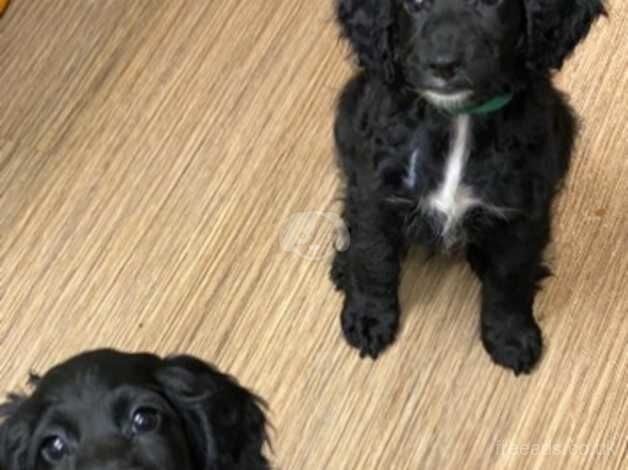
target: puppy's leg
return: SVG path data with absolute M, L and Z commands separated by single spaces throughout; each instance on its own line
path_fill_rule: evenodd
M 542 338 L 541 331 L 533 316 L 533 305 L 538 283 L 546 271 L 542 263 L 542 254 L 548 238 L 548 230 L 544 227 L 530 227 L 523 225 L 511 225 L 491 231 L 490 235 L 479 244 L 471 245 L 468 251 L 468 258 L 474 271 L 480 279 L 482 284 L 481 335 L 485 348 L 493 360 L 498 364 L 513 370 L 517 376 L 520 373 L 529 373 L 540 357 L 542 350 Z
M 336 251 L 332 264 L 330 272 L 330 277 L 333 283 L 337 290 L 344 291 L 345 289 L 345 275 L 348 256 L 346 251 Z
M 348 342 L 360 351 L 361 356 L 369 356 L 375 359 L 394 339 L 398 329 L 399 319 L 398 289 L 400 266 L 400 237 L 401 225 L 394 213 L 388 211 L 373 201 L 359 203 L 349 197 L 346 202 L 345 219 L 350 228 L 350 244 L 347 251 L 338 253 L 333 263 L 331 276 L 337 286 L 346 293 L 341 318 L 342 330 Z

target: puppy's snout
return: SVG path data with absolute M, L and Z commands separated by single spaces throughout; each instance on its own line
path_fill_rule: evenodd
M 428 28 L 429 41 L 432 48 L 437 49 L 450 49 L 459 43 L 460 35 L 460 26 L 453 21 L 438 22 L 430 28 Z
M 425 56 L 425 64 L 433 76 L 440 79 L 450 80 L 458 75 L 463 64 L 463 45 L 461 40 L 460 29 L 453 21 L 437 23 L 428 28 L 427 41 L 427 47 L 424 52 Z
M 459 56 L 451 53 L 445 53 L 441 54 L 435 54 L 429 59 L 428 66 L 433 76 L 447 80 L 449 80 L 456 76 L 461 65 L 461 60 Z
M 92 441 L 85 443 L 77 460 L 77 468 L 84 470 L 135 470 L 138 468 L 129 461 L 129 444 L 127 440 L 118 436 L 101 437 Z

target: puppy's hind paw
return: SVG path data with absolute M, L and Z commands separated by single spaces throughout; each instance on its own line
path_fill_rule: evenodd
M 513 370 L 516 376 L 522 373 L 530 373 L 541 356 L 543 346 L 541 331 L 535 321 L 511 317 L 489 324 L 484 324 L 482 328 L 482 340 L 485 348 L 495 363 Z
M 342 313 L 341 320 L 343 333 L 349 344 L 359 350 L 361 357 L 368 356 L 375 360 L 395 339 L 399 324 L 399 310 L 396 302 L 385 302 L 371 298 L 363 297 L 358 299 L 346 300 Z

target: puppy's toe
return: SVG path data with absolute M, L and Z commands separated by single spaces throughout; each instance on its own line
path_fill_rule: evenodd
M 359 350 L 361 357 L 369 356 L 375 360 L 394 340 L 398 329 L 399 319 L 399 313 L 396 302 L 384 302 L 361 298 L 363 299 L 350 301 L 346 300 L 341 317 L 343 333 L 349 344 Z
M 542 352 L 542 335 L 540 329 L 534 320 L 517 317 L 506 317 L 499 321 L 495 321 L 482 325 L 482 338 L 484 346 L 495 363 L 513 370 L 516 375 L 530 372 L 538 361 Z

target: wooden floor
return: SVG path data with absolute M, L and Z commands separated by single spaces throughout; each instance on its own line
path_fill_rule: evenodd
M 23 385 L 28 369 L 41 370 L 85 348 L 112 346 L 126 349 L 192 353 L 217 363 L 270 401 L 275 465 L 283 470 L 551 469 L 627 469 L 628 453 L 628 7 L 624 0 L 610 0 L 611 21 L 602 21 L 557 80 L 585 120 L 573 171 L 557 208 L 556 240 L 549 254 L 556 274 L 536 302 L 548 349 L 536 373 L 520 379 L 490 363 L 478 340 L 478 286 L 465 265 L 443 258 L 414 263 L 404 274 L 402 297 L 405 313 L 400 341 L 376 363 L 360 359 L 340 338 L 338 315 L 341 300 L 326 277 L 336 227 L 338 177 L 332 159 L 331 129 L 335 98 L 352 71 L 332 20 L 331 0 L 170 1 L 160 0 L 14 0 L 0 23 L 0 388 L 7 391 Z

